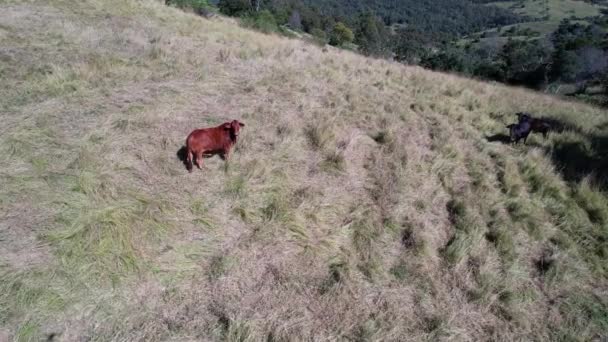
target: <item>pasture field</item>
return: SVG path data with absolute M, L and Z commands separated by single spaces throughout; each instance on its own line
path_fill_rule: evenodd
M 561 21 L 566 19 L 583 24 L 588 23 L 587 19 L 601 15 L 601 9 L 608 10 L 608 2 L 603 2 L 594 3 L 578 0 L 521 0 L 517 1 L 508 1 L 494 2 L 487 4 L 511 10 L 515 13 L 529 18 L 531 20 L 516 24 L 504 26 L 499 29 L 490 29 L 479 33 L 476 35 L 485 34 L 486 38 L 480 38 L 484 41 L 504 40 L 495 36 L 511 29 L 514 29 L 527 34 L 521 35 L 508 35 L 514 39 L 531 39 L 552 34 L 558 27 Z M 461 42 L 469 41 L 471 39 L 465 39 Z
M 586 341 L 608 339 L 608 161 L 608 111 L 523 89 L 476 81 L 382 60 L 366 58 L 346 51 L 247 30 L 227 18 L 204 19 L 151 0 L 4 0 L 0 2 L 0 341 L 263 341 L 539 340 Z M 206 169 L 189 174 L 176 155 L 191 129 L 222 123 L 235 118 L 247 124 L 228 164 L 216 157 L 205 160 Z M 543 138 L 533 134 L 526 145 L 505 144 L 506 125 L 513 122 L 517 111 L 527 111 L 560 121 L 566 129 Z

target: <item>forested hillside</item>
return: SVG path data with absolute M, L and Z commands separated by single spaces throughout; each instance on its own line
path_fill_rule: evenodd
M 448 35 L 459 36 L 466 33 L 470 33 L 484 29 L 513 24 L 523 19 L 508 10 L 493 6 L 481 6 L 468 1 L 450 0 L 376 0 L 372 1 L 360 0 L 351 1 L 347 0 L 303 0 L 302 2 L 320 10 L 322 13 L 344 18 L 355 18 L 360 14 L 369 11 L 382 18 L 386 25 L 401 24 L 423 31 L 432 32 L 440 32 Z

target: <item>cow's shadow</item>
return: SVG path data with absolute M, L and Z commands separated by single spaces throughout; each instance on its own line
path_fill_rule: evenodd
M 556 143 L 552 148 L 547 150 L 556 165 L 566 181 L 573 181 L 578 182 L 588 175 L 593 174 L 594 182 L 604 190 L 608 188 L 608 135 L 589 135 L 582 141 L 561 141 Z
M 182 146 L 176 153 L 176 155 L 181 162 L 186 163 L 187 155 L 187 150 L 186 146 Z
M 504 144 L 508 144 L 511 143 L 509 135 L 502 134 L 498 133 L 500 134 L 495 134 L 490 136 L 486 136 L 485 139 L 489 142 L 499 142 Z

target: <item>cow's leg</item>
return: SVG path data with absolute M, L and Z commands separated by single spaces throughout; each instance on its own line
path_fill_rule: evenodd
M 198 169 L 202 169 L 203 165 L 203 151 L 202 151 L 198 153 L 197 152 L 196 159 L 196 164 L 198 168 Z
M 226 161 L 229 159 L 230 155 L 230 149 L 226 149 L 222 152 L 221 157 L 222 159 Z
M 187 151 L 186 164 L 187 170 L 190 172 L 192 172 L 193 164 L 193 153 L 192 151 L 188 149 Z

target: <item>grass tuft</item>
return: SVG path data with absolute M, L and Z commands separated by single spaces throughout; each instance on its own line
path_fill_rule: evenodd
M 327 125 L 309 123 L 304 129 L 304 134 L 309 144 L 313 149 L 318 150 L 323 149 L 330 140 L 333 139 L 333 134 Z
M 322 169 L 329 172 L 341 172 L 345 170 L 345 161 L 344 156 L 342 152 L 337 150 L 332 150 L 334 151 L 327 152 L 321 165 Z

